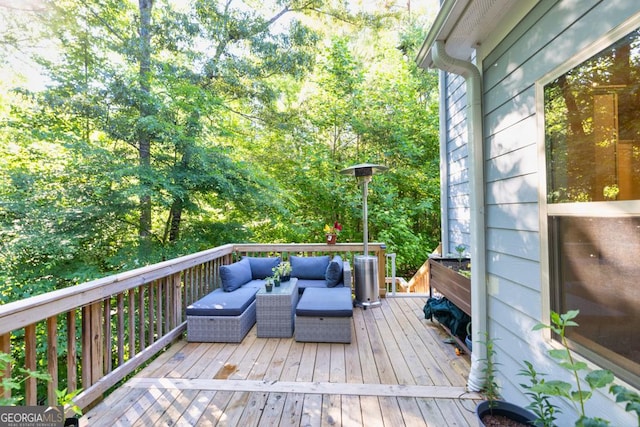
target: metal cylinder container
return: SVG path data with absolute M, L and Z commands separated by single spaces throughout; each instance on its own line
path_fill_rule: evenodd
M 376 306 L 380 306 L 378 280 L 378 260 L 376 256 L 363 255 L 359 255 L 354 257 L 355 291 L 355 304 L 364 308 Z

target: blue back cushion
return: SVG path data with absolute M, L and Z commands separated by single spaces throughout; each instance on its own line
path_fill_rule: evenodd
M 280 264 L 281 258 L 279 257 L 242 257 L 248 259 L 250 264 L 252 279 L 255 280 L 265 279 L 265 278 L 273 275 L 272 269 Z
M 223 289 L 227 292 L 231 292 L 239 288 L 246 283 L 252 280 L 252 274 L 249 260 L 245 258 L 240 261 L 229 265 L 220 266 L 220 275 Z
M 327 267 L 329 265 L 330 257 L 328 256 L 314 256 L 306 257 L 290 256 L 290 262 L 292 270 L 291 276 L 301 279 L 324 280 Z
M 335 287 L 342 282 L 343 270 L 343 261 L 340 255 L 335 255 L 327 267 L 325 276 L 326 276 L 327 287 Z

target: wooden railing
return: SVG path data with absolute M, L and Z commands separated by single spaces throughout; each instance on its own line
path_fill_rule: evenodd
M 417 293 L 425 293 L 429 292 L 429 261 L 428 258 L 409 281 L 406 286 L 410 290 Z
M 0 352 L 11 353 L 13 348 L 24 349 L 25 367 L 34 371 L 45 365 L 52 379 L 39 394 L 37 381 L 31 377 L 25 382 L 24 405 L 57 405 L 56 392 L 64 382 L 68 392 L 83 389 L 73 401 L 82 409 L 101 399 L 108 390 L 117 384 L 171 343 L 181 337 L 186 329 L 185 310 L 187 306 L 219 286 L 219 267 L 232 262 L 244 255 L 263 256 L 278 254 L 285 259 L 294 254 L 307 255 L 341 253 L 345 259 L 353 260 L 353 255 L 363 252 L 363 244 L 230 244 L 175 259 L 95 280 L 79 285 L 0 306 Z M 383 244 L 371 243 L 368 249 L 378 258 L 380 287 L 384 287 L 385 249 Z M 11 376 L 11 370 L 7 369 L 1 376 Z

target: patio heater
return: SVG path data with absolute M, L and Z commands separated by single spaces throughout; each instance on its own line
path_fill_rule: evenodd
M 365 163 L 352 166 L 342 170 L 341 173 L 346 175 L 355 176 L 358 181 L 362 186 L 363 196 L 363 232 L 364 254 L 355 256 L 354 261 L 355 289 L 355 304 L 364 308 L 378 306 L 380 305 L 378 283 L 378 266 L 377 257 L 369 255 L 368 244 L 368 206 L 367 202 L 368 188 L 368 184 L 371 180 L 374 173 L 378 173 L 389 169 L 385 166 Z

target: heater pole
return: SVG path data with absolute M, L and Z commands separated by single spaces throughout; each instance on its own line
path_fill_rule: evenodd
M 368 244 L 368 204 L 367 200 L 368 194 L 368 183 L 371 179 L 371 176 L 364 176 L 363 179 L 363 233 L 364 253 L 365 257 L 369 255 Z
M 355 296 L 354 306 L 357 305 L 364 308 L 380 306 L 379 295 L 378 272 L 378 258 L 375 256 L 369 256 L 368 237 L 368 184 L 372 179 L 372 175 L 378 172 L 387 170 L 387 166 L 364 163 L 352 166 L 342 170 L 342 174 L 354 176 L 362 187 L 363 235 L 363 244 L 364 254 L 354 256 Z

